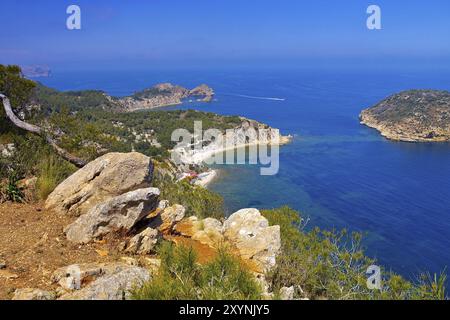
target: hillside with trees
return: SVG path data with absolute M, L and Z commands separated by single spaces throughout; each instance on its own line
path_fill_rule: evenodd
M 381 290 L 370 290 L 367 286 L 367 267 L 377 262 L 365 255 L 361 234 L 305 228 L 306 217 L 287 207 L 270 210 L 243 209 L 226 218 L 222 198 L 209 190 L 175 179 L 176 166 L 168 160 L 168 151 L 174 146 L 169 136 L 175 128 L 193 129 L 193 120 L 203 120 L 203 128 L 235 128 L 243 119 L 195 111 L 150 111 L 124 112 L 116 109 L 116 101 L 99 91 L 59 92 L 23 78 L 19 67 L 0 65 L 0 92 L 9 100 L 0 109 L 0 261 L 3 270 L 0 276 L 0 298 L 71 299 L 291 299 L 445 299 L 446 274 L 432 275 L 425 273 L 412 282 L 384 269 Z M 75 264 L 82 270 L 81 288 L 71 287 L 69 266 Z M 80 159 L 88 164 L 79 169 L 72 159 Z M 85 236 L 76 244 L 68 236 Z M 140 287 L 130 281 L 140 275 Z M 128 209 L 137 214 L 125 215 Z

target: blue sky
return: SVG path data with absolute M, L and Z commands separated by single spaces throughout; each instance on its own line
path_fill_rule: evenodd
M 450 65 L 450 2 L 446 0 L 412 0 L 408 1 L 378 0 L 369 1 L 361 0 L 177 0 L 52 0 L 1 0 L 0 11 L 0 63 L 43 64 L 59 67 L 114 67 L 130 68 L 143 66 L 152 67 L 167 67 L 207 65 L 281 65 L 356 64 L 417 64 Z M 381 6 L 383 31 L 369 31 L 366 27 L 366 9 L 371 3 Z M 70 31 L 66 29 L 66 8 L 71 4 L 80 5 L 82 12 L 82 30 Z

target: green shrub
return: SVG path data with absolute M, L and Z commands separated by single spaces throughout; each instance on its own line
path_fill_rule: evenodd
M 63 160 L 57 156 L 50 153 L 48 156 L 42 159 L 38 165 L 38 171 L 37 169 L 38 178 L 36 184 L 36 191 L 38 199 L 45 200 L 52 191 L 66 178 L 77 169 L 74 166 Z
M 22 134 L 13 136 L 13 142 L 15 146 L 15 150 L 12 156 L 7 158 L 1 159 L 0 157 L 0 163 L 3 163 L 3 168 L 0 172 L 0 178 L 8 178 L 9 172 L 14 171 L 19 179 L 35 175 L 35 169 L 43 154 L 50 152 L 50 149 L 41 138 L 32 134 Z
M 36 83 L 23 77 L 20 66 L 11 65 L 7 66 L 0 64 L 0 93 L 6 95 L 10 100 L 13 109 L 24 107 L 28 102 L 33 94 L 36 84 Z M 0 117 L 1 119 L 4 115 L 3 105 L 0 109 Z
M 29 133 L 21 135 L 17 135 L 12 138 L 16 149 L 11 158 L 4 159 L 0 158 L 0 179 L 9 179 L 10 172 L 14 172 L 15 178 L 17 181 L 24 178 L 28 178 L 33 176 L 37 177 L 36 188 L 36 195 L 38 199 L 44 200 L 53 189 L 62 181 L 76 170 L 75 167 L 55 154 L 53 150 L 41 137 Z M 11 183 L 9 189 L 13 189 Z
M 133 299 L 142 300 L 252 300 L 259 299 L 261 295 L 261 291 L 259 286 L 253 276 L 243 268 L 239 261 L 235 258 L 220 250 L 217 257 L 209 263 L 203 265 L 197 264 L 197 254 L 192 248 L 184 247 L 177 247 L 170 243 L 165 242 L 160 248 L 161 266 L 158 274 L 141 288 L 134 291 L 132 294 Z
M 275 293 L 283 286 L 300 288 L 297 293 L 300 297 L 305 296 L 314 299 L 324 298 L 329 299 L 387 299 L 391 300 L 420 299 L 444 299 L 446 277 L 444 273 L 439 276 L 420 275 L 418 283 L 413 283 L 396 274 L 382 270 L 382 290 L 368 290 L 366 272 L 368 267 L 377 263 L 374 259 L 368 258 L 365 254 L 361 243 L 362 235 L 358 233 L 349 234 L 345 231 L 322 231 L 318 227 L 308 232 L 304 231 L 299 213 L 287 207 L 278 209 L 263 211 L 263 215 L 268 219 L 271 225 L 280 225 L 282 244 L 281 254 L 277 258 L 277 267 L 267 275 Z
M 6 185 L 0 189 L 0 202 L 5 201 L 20 202 L 24 202 L 24 194 L 20 187 L 18 185 L 19 178 L 15 172 L 10 172 Z
M 204 218 L 211 217 L 219 219 L 224 217 L 223 198 L 219 195 L 204 188 L 197 186 L 191 186 L 187 181 L 176 182 L 167 176 L 156 179 L 155 177 L 154 186 L 160 189 L 161 193 L 161 198 L 169 201 L 170 203 L 183 205 L 186 209 L 186 216 L 196 216 L 203 219 Z

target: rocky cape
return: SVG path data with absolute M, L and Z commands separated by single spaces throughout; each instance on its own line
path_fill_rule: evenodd
M 385 137 L 391 140 L 410 142 L 446 142 L 450 141 L 450 92 L 446 91 L 426 90 L 409 90 L 391 96 L 372 107 L 363 111 L 360 115 L 361 123 L 377 130 Z
M 214 94 L 214 90 L 205 84 L 203 84 L 191 90 L 185 88 L 180 86 L 169 83 L 163 83 L 136 93 L 131 96 L 118 99 L 117 102 L 124 111 L 132 111 L 146 109 L 150 109 L 181 104 L 185 98 L 195 98 L 199 101 L 204 102 L 208 102 L 212 101 Z
M 287 144 L 292 140 L 292 136 L 283 136 L 278 128 L 273 128 L 266 124 L 253 120 L 242 117 L 240 117 L 241 123 L 240 125 L 221 133 L 213 138 L 196 141 L 192 144 L 185 146 L 181 146 L 174 149 L 174 156 L 177 160 L 177 163 L 188 164 L 199 164 L 215 155 L 226 151 L 245 147 L 261 145 L 268 145 L 277 146 Z
M 51 70 L 48 66 L 42 65 L 32 65 L 28 66 L 22 66 L 22 72 L 26 77 L 30 78 L 49 77 L 51 76 Z

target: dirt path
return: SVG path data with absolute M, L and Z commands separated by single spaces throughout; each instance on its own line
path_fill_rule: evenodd
M 113 261 L 120 258 L 108 245 L 100 242 L 89 245 L 81 246 L 72 244 L 67 241 L 63 233 L 63 228 L 72 222 L 74 218 L 60 215 L 44 210 L 42 204 L 19 204 L 5 203 L 0 205 L 0 299 L 10 299 L 17 288 L 26 288 L 55 289 L 56 287 L 50 283 L 50 277 L 55 269 L 76 263 Z M 6 268 L 1 269 L 2 262 L 6 263 Z

